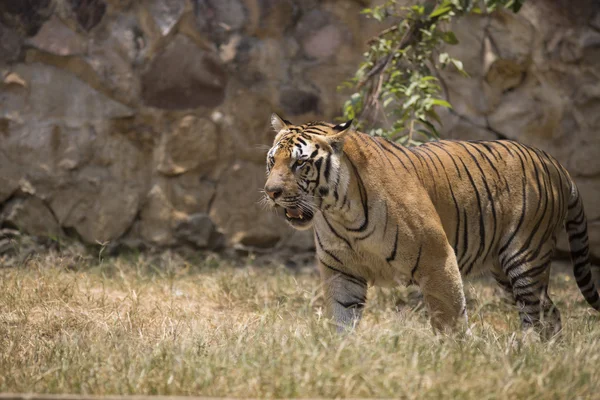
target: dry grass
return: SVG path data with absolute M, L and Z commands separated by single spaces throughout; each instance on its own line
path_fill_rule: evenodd
M 99 263 L 52 255 L 33 257 L 23 267 L 0 269 L 0 392 L 23 392 L 101 394 L 165 394 L 248 397 L 371 397 L 492 399 L 497 398 L 598 398 L 600 391 L 600 318 L 586 306 L 574 283 L 567 274 L 555 274 L 551 291 L 563 314 L 564 331 L 561 339 L 550 343 L 533 342 L 524 345 L 519 335 L 517 314 L 493 293 L 494 287 L 485 282 L 469 283 L 470 313 L 474 338 L 438 337 L 432 335 L 424 309 L 415 303 L 409 289 L 369 289 L 370 300 L 362 323 L 353 335 L 339 336 L 332 333 L 321 315 L 322 300 L 318 296 L 318 276 L 312 272 L 295 273 L 282 267 L 233 267 L 213 258 L 192 262 L 167 254 L 160 258 L 113 259 Z

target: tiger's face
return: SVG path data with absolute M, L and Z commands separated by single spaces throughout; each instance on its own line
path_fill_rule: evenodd
M 264 189 L 267 201 L 271 206 L 283 208 L 286 220 L 296 229 L 307 229 L 311 227 L 315 213 L 319 211 L 325 200 L 333 191 L 332 184 L 333 178 L 338 174 L 343 143 L 343 135 L 349 130 L 351 122 L 335 126 L 323 123 L 311 123 L 299 126 L 295 126 L 273 113 L 271 122 L 277 133 L 274 143 L 267 155 L 267 181 Z

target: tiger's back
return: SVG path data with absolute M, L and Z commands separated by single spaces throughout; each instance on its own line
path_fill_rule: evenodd
M 466 276 L 480 270 L 481 265 L 491 264 L 494 269 L 500 267 L 499 263 L 509 257 L 527 256 L 548 240 L 554 239 L 563 226 L 572 189 L 571 179 L 560 163 L 541 151 L 512 141 L 467 142 L 459 141 L 442 141 L 428 143 L 411 149 L 411 156 L 421 171 L 423 182 L 437 210 L 449 241 L 455 251 L 461 272 Z

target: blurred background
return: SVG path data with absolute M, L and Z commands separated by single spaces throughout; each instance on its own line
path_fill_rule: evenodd
M 237 248 L 255 251 L 286 251 L 290 254 L 310 252 L 313 248 L 312 233 L 293 231 L 282 218 L 258 204 L 265 179 L 265 156 L 274 136 L 268 118 L 273 111 L 296 123 L 317 119 L 332 121 L 341 115 L 342 105 L 350 93 L 336 88 L 353 75 L 361 61 L 367 40 L 385 27 L 360 15 L 361 9 L 382 1 L 346 0 L 2 0 L 0 8 L 0 254 L 13 251 L 15 236 L 27 235 L 47 244 L 68 240 L 106 247 L 110 250 L 184 247 L 213 250 Z M 444 138 L 479 139 L 509 138 L 540 147 L 558 158 L 574 177 L 582 193 L 588 217 L 592 255 L 600 258 L 600 3 L 596 0 L 528 0 L 518 14 L 503 11 L 490 15 L 470 15 L 460 19 L 453 28 L 460 43 L 445 50 L 463 62 L 469 78 L 447 69 L 441 77 L 454 111 L 441 111 Z

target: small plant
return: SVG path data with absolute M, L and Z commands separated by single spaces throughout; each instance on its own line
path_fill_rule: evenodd
M 381 22 L 393 24 L 368 41 L 369 48 L 364 55 L 364 59 L 354 77 L 343 85 L 356 90 L 344 104 L 344 118 L 356 120 L 358 128 L 372 135 L 382 136 L 405 145 L 414 145 L 431 140 L 439 139 L 439 132 L 435 124 L 441 125 L 441 121 L 435 107 L 452 107 L 443 97 L 439 81 L 436 76 L 438 70 L 451 67 L 466 75 L 461 62 L 440 50 L 443 44 L 458 44 L 456 36 L 449 28 L 452 20 L 469 13 L 490 13 L 500 8 L 507 8 L 517 13 L 525 0 L 437 0 L 411 6 L 401 6 L 398 0 L 388 0 L 383 5 L 364 9 L 362 13 Z

